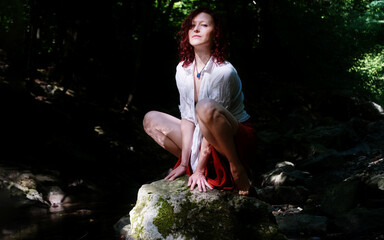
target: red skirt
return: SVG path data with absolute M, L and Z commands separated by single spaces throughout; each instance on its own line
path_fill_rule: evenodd
M 235 189 L 235 183 L 232 176 L 230 169 L 228 160 L 218 152 L 211 145 L 211 155 L 209 158 L 205 172 L 205 174 L 208 183 L 216 189 L 233 190 Z M 256 140 L 255 131 L 249 121 L 237 124 L 239 125 L 238 131 L 234 138 L 235 144 L 239 158 L 247 172 L 250 178 L 250 167 L 251 162 L 256 158 L 254 153 Z M 189 166 L 186 172 L 189 177 L 193 172 L 191 166 Z M 181 164 L 181 158 L 179 158 L 174 168 L 174 169 Z

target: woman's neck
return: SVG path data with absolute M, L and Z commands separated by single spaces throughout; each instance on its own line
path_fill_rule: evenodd
M 196 49 L 195 50 L 195 60 L 198 67 L 200 67 L 199 69 L 206 65 L 206 64 L 209 60 L 211 55 L 209 50 L 205 49 L 200 49 L 202 50 Z

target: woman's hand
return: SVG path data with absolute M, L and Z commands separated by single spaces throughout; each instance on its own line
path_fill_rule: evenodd
M 197 185 L 200 192 L 204 191 L 205 193 L 207 187 L 212 190 L 213 188 L 207 181 L 205 176 L 202 173 L 196 172 L 189 177 L 188 186 L 189 188 L 190 186 L 191 191 L 194 190 L 195 186 Z
M 179 166 L 172 170 L 165 179 L 168 180 L 172 181 L 178 177 L 179 177 L 185 174 L 187 169 L 187 167 L 185 166 L 179 165 Z

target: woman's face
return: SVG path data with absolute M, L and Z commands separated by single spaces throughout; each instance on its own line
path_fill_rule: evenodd
M 214 36 L 214 22 L 212 16 L 206 13 L 202 12 L 203 13 L 199 13 L 192 21 L 192 24 L 190 29 L 188 33 L 189 39 L 190 44 L 194 47 L 206 47 L 211 48 Z

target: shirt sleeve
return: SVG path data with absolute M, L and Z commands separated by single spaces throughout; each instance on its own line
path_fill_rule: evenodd
M 179 110 L 180 110 L 181 118 L 183 118 L 193 122 L 194 117 L 193 112 L 194 114 L 193 103 L 193 98 L 191 102 L 191 94 L 193 94 L 193 92 L 191 92 L 191 88 L 188 87 L 187 76 L 183 71 L 181 64 L 180 63 L 177 67 L 176 74 L 176 81 L 180 99 Z
M 241 93 L 241 82 L 239 77 L 235 69 L 231 66 L 226 66 L 219 70 L 221 71 L 216 76 L 211 83 L 212 84 L 210 94 L 210 98 L 214 100 L 219 103 L 227 109 L 231 109 L 235 99 L 237 95 Z

